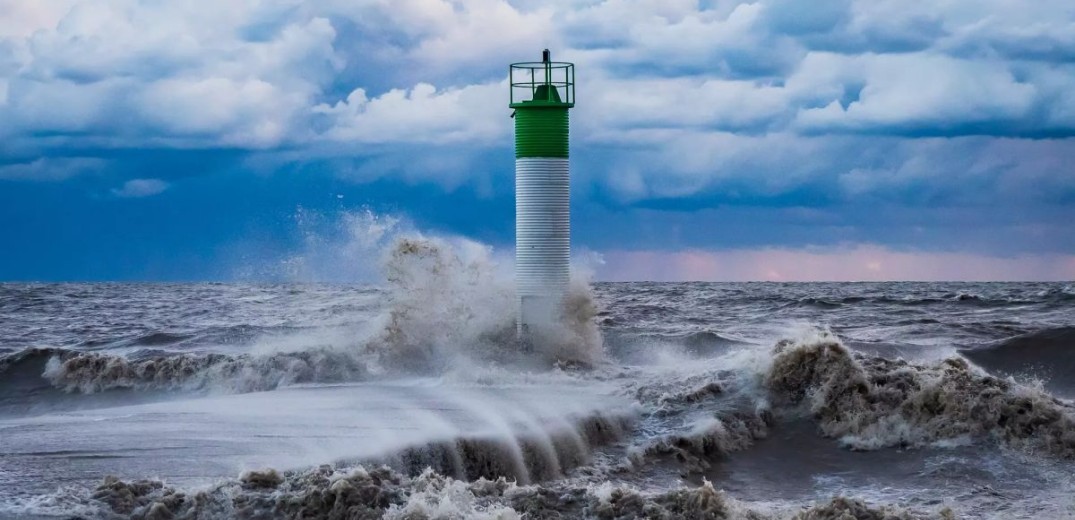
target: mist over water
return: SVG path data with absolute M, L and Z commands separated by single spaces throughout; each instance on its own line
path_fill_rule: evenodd
M 0 516 L 183 518 L 283 517 L 500 518 L 592 517 L 613 518 L 1059 518 L 1075 516 L 1075 406 L 1071 353 L 1075 339 L 1075 288 L 1069 284 L 974 283 L 748 284 L 591 283 L 578 276 L 558 326 L 529 353 L 516 340 L 511 259 L 473 240 L 424 234 L 399 220 L 365 213 L 341 216 L 328 234 L 309 232 L 298 251 L 248 269 L 290 281 L 277 284 L 1 284 L 0 296 Z

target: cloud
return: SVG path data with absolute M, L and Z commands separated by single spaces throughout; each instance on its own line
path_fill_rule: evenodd
M 55 158 L 38 158 L 29 162 L 6 164 L 0 164 L 0 180 L 41 181 L 57 181 L 66 180 L 77 176 L 102 171 L 108 163 L 100 159 L 87 157 L 57 157 Z
M 328 129 L 322 136 L 331 140 L 364 143 L 436 143 L 478 141 L 488 143 L 495 138 L 506 139 L 509 134 L 509 121 L 506 101 L 496 102 L 507 89 L 507 82 L 502 82 L 439 91 L 432 85 L 421 83 L 409 90 L 393 89 L 371 100 L 364 89 L 356 89 L 344 100 L 332 105 L 323 104 L 314 107 L 313 112 L 326 116 Z
M 243 28 L 266 15 L 274 3 L 214 4 L 196 5 L 113 0 L 108 2 L 76 2 L 50 26 L 26 35 L 0 38 L 0 54 L 6 49 L 8 66 L 0 69 L 7 101 L 0 106 L 0 135 L 28 139 L 38 136 L 64 135 L 63 146 L 84 145 L 114 148 L 154 146 L 219 148 L 235 146 L 253 148 L 275 146 L 304 134 L 302 119 L 339 62 L 331 44 L 336 32 L 326 18 L 298 13 L 264 39 L 243 39 Z M 25 8 L 14 14 L 32 19 Z
M 1063 165 L 1075 159 L 1075 140 L 996 139 L 987 137 L 919 138 L 844 136 L 806 136 L 790 133 L 753 135 L 729 132 L 669 129 L 608 132 L 600 135 L 605 152 L 578 166 L 577 180 L 600 186 L 621 203 L 636 204 L 651 200 L 683 199 L 686 208 L 719 204 L 787 204 L 829 207 L 851 203 L 885 202 L 906 205 L 977 205 L 999 207 L 1038 202 L 1060 203 L 1075 196 L 1075 171 Z
M 854 99 L 842 99 L 830 94 L 829 102 L 822 96 L 815 97 L 812 103 L 825 105 L 814 108 L 801 105 L 791 128 L 810 134 L 836 132 L 922 136 L 998 135 L 1002 136 L 1075 135 L 1075 120 L 1042 118 L 1054 111 L 1052 87 L 1032 83 L 1033 76 L 1019 77 L 1004 63 L 968 61 L 937 54 L 913 54 L 852 56 L 828 54 L 810 54 L 796 74 L 788 79 L 788 87 L 805 97 L 825 91 L 844 94 L 852 86 Z
M 151 179 L 133 179 L 126 181 L 121 187 L 112 190 L 113 195 L 120 198 L 142 198 L 160 194 L 171 186 L 166 182 L 159 179 Z
M 56 0 L 48 2 L 24 2 L 17 0 L 2 0 L 0 4 L 0 38 L 7 38 L 14 37 L 25 38 L 40 30 L 47 30 L 53 28 L 66 12 L 70 10 L 77 0 Z
M 622 0 L 550 5 L 496 1 L 423 0 L 352 2 L 331 1 L 307 6 L 285 0 L 207 5 L 111 0 L 103 2 L 70 0 L 39 7 L 8 0 L 2 3 L 10 22 L 0 26 L 0 134 L 13 142 L 33 141 L 43 148 L 76 144 L 101 147 L 266 148 L 303 146 L 350 137 L 366 142 L 478 138 L 479 145 L 504 134 L 498 90 L 507 62 L 534 57 L 543 46 L 580 63 L 580 113 L 594 131 L 687 127 L 736 132 L 924 136 L 983 135 L 1038 138 L 1075 136 L 1075 77 L 1068 58 L 1075 54 L 1074 19 L 1062 1 L 1045 0 L 1030 11 L 1013 2 L 994 0 L 977 9 L 966 1 L 937 6 L 921 2 L 829 0 L 804 6 L 786 0 L 704 3 L 682 1 Z M 399 130 L 412 126 L 422 138 Z M 416 116 L 431 109 L 445 114 Z
M 503 71 L 508 63 L 523 55 L 533 55 L 544 46 L 555 47 L 559 36 L 553 21 L 554 9 L 538 5 L 523 10 L 504 0 L 374 0 L 363 2 L 337 1 L 324 2 L 316 8 L 318 13 L 329 18 L 339 27 L 354 27 L 355 31 L 342 31 L 341 46 L 361 53 L 385 69 L 377 72 L 399 78 L 408 78 L 413 81 L 415 72 L 421 73 L 426 81 L 465 70 L 480 78 L 492 70 Z
M 584 137 L 642 128 L 667 129 L 702 129 L 718 131 L 739 131 L 747 133 L 763 133 L 770 129 L 779 129 L 783 119 L 789 116 L 785 89 L 745 80 L 730 80 L 689 77 L 675 78 L 611 78 L 598 76 L 588 80 L 578 95 L 585 100 L 576 111 L 577 126 Z

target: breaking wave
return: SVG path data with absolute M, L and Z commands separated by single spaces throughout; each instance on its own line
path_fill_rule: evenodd
M 134 519 L 164 518 L 258 518 L 267 517 L 339 519 L 346 518 L 426 519 L 631 518 L 759 520 L 781 518 L 800 520 L 878 519 L 904 520 L 956 518 L 948 508 L 927 512 L 872 506 L 856 499 L 839 497 L 817 505 L 784 510 L 737 501 L 707 481 L 696 487 L 685 487 L 663 492 L 642 492 L 628 485 L 552 483 L 541 485 L 521 485 L 504 477 L 467 482 L 444 476 L 430 469 L 410 478 L 385 467 L 342 469 L 324 466 L 312 470 L 282 474 L 274 470 L 245 472 L 240 477 L 194 493 L 183 493 L 156 480 L 124 481 L 109 476 L 92 494 L 101 514 Z
M 656 460 L 672 460 L 688 474 L 703 474 L 722 459 L 749 448 L 786 422 L 795 422 L 804 414 L 814 422 L 820 434 L 854 450 L 956 446 L 967 443 L 994 442 L 1063 460 L 1075 459 L 1075 406 L 1052 396 L 1038 385 L 992 376 L 972 367 L 960 357 L 929 364 L 919 364 L 853 352 L 828 330 L 813 330 L 794 340 L 781 340 L 769 355 L 747 350 L 744 355 L 720 357 L 694 373 L 622 374 L 623 378 L 640 381 L 626 386 L 646 411 L 638 430 L 657 433 L 637 437 L 622 468 L 628 470 L 642 469 Z
M 615 441 L 623 440 L 630 429 L 633 419 L 631 415 L 609 415 L 598 413 L 577 419 L 570 423 L 546 428 L 526 434 L 511 437 L 463 438 L 433 443 L 404 450 L 381 461 L 412 476 L 428 469 L 463 480 L 507 478 L 521 484 L 526 484 L 564 477 L 567 471 L 591 463 L 593 449 Z
M 775 406 L 802 407 L 811 415 L 824 435 L 835 438 L 853 449 L 874 449 L 893 446 L 914 447 L 961 438 L 998 440 L 1010 446 L 1025 448 L 1066 459 L 1075 458 L 1075 407 L 1052 396 L 1040 387 L 992 376 L 974 369 L 962 358 L 951 358 L 931 366 L 853 353 L 828 331 L 819 331 L 815 337 L 805 340 L 780 342 L 764 382 Z
M 56 387 L 68 392 L 79 392 L 87 394 L 116 389 L 153 390 L 200 390 L 207 389 L 246 392 L 270 390 L 286 385 L 305 383 L 329 383 L 357 381 L 367 378 L 368 372 L 365 364 L 350 354 L 329 349 L 314 350 L 259 356 L 246 355 L 232 356 L 219 354 L 156 356 L 147 359 L 133 360 L 120 356 L 66 351 L 52 354 L 42 375 Z

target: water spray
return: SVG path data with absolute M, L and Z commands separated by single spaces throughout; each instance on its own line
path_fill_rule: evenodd
M 518 304 L 517 335 L 527 341 L 531 334 L 554 322 L 558 317 L 570 281 L 569 109 L 574 106 L 575 96 L 574 64 L 551 61 L 550 52 L 546 48 L 540 61 L 510 64 L 510 106 L 515 123 L 516 189 L 516 280 Z

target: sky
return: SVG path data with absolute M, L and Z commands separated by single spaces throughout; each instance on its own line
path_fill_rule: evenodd
M 356 240 L 355 223 L 400 219 L 424 233 L 466 237 L 510 254 L 513 242 L 513 151 L 507 80 L 509 62 L 539 60 L 542 48 L 577 66 L 577 105 L 571 112 L 572 241 L 601 280 L 1074 280 L 1075 268 L 1075 4 L 1068 0 L 708 0 L 323 0 L 0 0 L 0 280 L 347 280 L 349 269 L 299 273 L 282 267 L 319 245 Z

